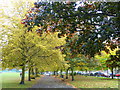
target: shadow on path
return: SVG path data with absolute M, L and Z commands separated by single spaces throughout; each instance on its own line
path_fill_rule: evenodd
M 41 79 L 36 83 L 38 84 L 33 85 L 31 88 L 71 88 L 73 90 L 73 89 L 76 90 L 71 86 L 67 85 L 62 81 L 54 77 L 50 76 L 43 76 L 45 77 L 41 77 Z M 30 89 L 30 88 L 29 88 L 29 89 Z

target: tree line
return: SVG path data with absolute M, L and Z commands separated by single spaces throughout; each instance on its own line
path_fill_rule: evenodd
M 66 80 L 68 77 L 68 70 L 71 69 L 72 73 L 72 80 L 74 80 L 74 75 L 73 70 L 91 70 L 95 69 L 95 66 L 97 62 L 96 58 L 93 58 L 97 55 L 101 55 L 101 51 L 105 51 L 105 53 L 110 54 L 108 47 L 112 50 L 119 48 L 119 35 L 120 30 L 119 21 L 120 16 L 119 11 L 120 6 L 119 2 L 78 2 L 80 3 L 72 2 L 54 2 L 50 1 L 48 2 L 35 2 L 33 7 L 28 10 L 23 6 L 17 6 L 14 4 L 16 9 L 16 13 L 11 17 L 5 14 L 3 16 L 3 23 L 6 18 L 10 23 L 10 25 L 5 25 L 0 26 L 7 32 L 4 33 L 8 36 L 7 43 L 3 44 L 2 51 L 3 58 L 2 59 L 2 66 L 5 68 L 9 67 L 10 68 L 18 68 L 22 69 L 22 73 L 21 84 L 24 84 L 24 75 L 26 68 L 29 70 L 29 81 L 30 79 L 30 71 L 33 71 L 33 67 L 35 68 L 36 72 L 44 70 L 53 71 L 66 71 Z M 110 55 L 108 59 L 105 60 L 105 65 L 113 71 L 113 68 L 119 67 L 120 54 L 118 49 L 114 55 Z M 114 38 L 118 44 L 114 44 L 112 41 Z M 28 4 L 29 8 L 33 4 Z M 24 1 L 22 5 L 26 5 Z M 100 58 L 97 59 L 100 60 Z

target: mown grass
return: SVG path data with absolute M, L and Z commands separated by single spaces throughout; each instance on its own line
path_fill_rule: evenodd
M 26 84 L 22 85 L 19 84 L 20 80 L 20 73 L 1 73 L 2 75 L 1 74 L 2 78 L 2 88 L 28 88 L 32 86 L 32 85 L 36 83 L 39 78 L 33 79 L 31 80 L 33 81 L 27 81 L 27 77 L 28 79 L 27 74 L 26 72 L 25 79 L 25 83 Z
M 109 79 L 105 78 L 102 78 L 90 76 L 86 76 L 76 75 L 75 77 L 75 81 L 71 81 L 71 77 L 68 77 L 70 78 L 64 81 L 68 83 L 69 83 L 77 88 L 118 88 L 118 80 L 116 79 L 112 79 L 114 80 L 107 78 Z

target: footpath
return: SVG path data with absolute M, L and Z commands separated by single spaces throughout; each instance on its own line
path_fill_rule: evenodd
M 30 88 L 28 89 L 35 88 L 67 88 L 71 90 L 75 90 L 75 88 L 71 87 L 73 86 L 68 85 L 59 79 L 51 76 L 44 76 L 42 77 L 38 80 L 37 84 L 34 85 Z

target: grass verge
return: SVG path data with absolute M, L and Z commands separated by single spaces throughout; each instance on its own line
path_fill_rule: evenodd
M 102 78 L 90 76 L 86 76 L 76 75 L 75 77 L 75 81 L 71 81 L 71 77 L 68 77 L 70 78 L 64 81 L 68 83 L 69 83 L 74 86 L 78 88 L 118 88 L 118 80 L 116 79 L 112 79 L 114 80 L 110 79 Z
M 26 72 L 25 77 L 25 83 L 26 84 L 22 85 L 19 84 L 20 80 L 20 73 L 14 73 L 16 72 L 12 73 L 14 72 L 11 72 L 7 73 L 1 73 L 2 75 L 1 74 L 2 78 L 2 88 L 28 88 L 32 86 L 32 85 L 36 83 L 39 78 L 39 77 L 35 79 L 30 79 L 33 81 L 27 81 L 27 79 L 28 77 Z

